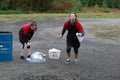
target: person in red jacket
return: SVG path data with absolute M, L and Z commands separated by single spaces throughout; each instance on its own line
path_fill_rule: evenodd
M 25 59 L 23 52 L 24 50 L 25 44 L 27 47 L 28 58 L 29 58 L 31 54 L 30 53 L 30 41 L 34 33 L 37 29 L 37 23 L 35 21 L 31 21 L 33 22 L 23 25 L 19 31 L 19 41 L 21 45 L 20 49 L 20 53 L 21 53 L 20 59 Z
M 78 49 L 80 46 L 80 42 L 79 42 L 77 37 L 76 34 L 77 32 L 79 36 L 84 36 L 85 33 L 82 26 L 78 20 L 77 17 L 76 13 L 70 13 L 69 18 L 67 21 L 65 21 L 62 31 L 60 35 L 60 38 L 62 38 L 66 30 L 68 31 L 67 35 L 66 39 L 67 37 L 66 43 L 67 41 L 67 46 L 66 50 L 67 54 L 67 58 L 65 63 L 68 63 L 66 64 L 70 63 L 71 59 L 71 48 L 73 47 L 75 55 L 75 60 L 74 58 L 75 63 L 78 63 Z

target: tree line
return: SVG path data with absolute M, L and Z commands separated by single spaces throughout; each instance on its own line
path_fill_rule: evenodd
M 120 0 L 0 0 L 0 10 L 19 10 L 25 12 L 23 13 L 34 12 L 64 12 L 75 11 L 79 11 L 83 9 L 84 8 L 93 7 L 97 5 L 98 7 L 103 8 L 115 8 L 120 9 Z

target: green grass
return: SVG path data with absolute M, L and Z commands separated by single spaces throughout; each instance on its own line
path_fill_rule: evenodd
M 19 10 L 0 10 L 0 14 L 22 14 L 23 12 L 24 11 L 17 9 Z
M 108 39 L 118 41 L 120 40 L 120 26 L 106 26 L 100 25 L 102 26 L 93 25 L 94 27 L 87 29 L 89 33 L 94 35 L 95 37 L 103 39 Z
M 51 18 L 68 18 L 69 14 L 70 13 L 38 13 L 40 14 L 36 13 L 38 14 L 0 14 L 0 20 L 17 20 L 26 19 L 24 20 L 29 19 L 36 19 Z M 118 13 L 77 13 L 79 19 L 80 18 L 88 18 L 86 19 L 93 18 L 120 18 L 120 14 Z
M 17 20 L 15 19 L 20 20 L 22 19 L 23 20 L 33 19 L 37 19 L 50 18 L 59 18 L 68 16 L 68 14 L 61 14 L 57 13 L 59 14 L 55 13 L 42 13 L 38 14 L 1 14 L 0 16 L 0 20 Z
M 80 16 L 78 17 L 89 18 L 120 18 L 120 14 L 118 13 L 82 13 L 84 14 L 79 14 Z

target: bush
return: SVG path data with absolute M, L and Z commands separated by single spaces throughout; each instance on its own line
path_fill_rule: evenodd
M 8 8 L 9 1 L 8 0 L 4 0 L 2 1 L 1 1 L 0 5 L 0 9 L 5 10 L 9 9 Z
M 53 1 L 51 11 L 54 12 L 64 12 L 62 13 L 67 12 L 79 12 L 82 8 L 82 4 L 80 0 L 72 0 L 66 1 L 68 0 L 64 1 L 66 0 L 54 0 L 54 3 Z
M 109 13 L 110 11 L 110 9 L 108 8 L 101 8 L 100 11 L 105 13 Z
M 70 4 L 72 5 L 71 10 L 73 12 L 78 12 L 82 9 L 82 5 L 81 0 L 70 0 Z

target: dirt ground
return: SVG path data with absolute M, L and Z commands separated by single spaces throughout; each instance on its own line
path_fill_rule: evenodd
M 18 32 L 21 26 L 26 23 L 30 22 L 30 20 L 16 20 L 0 21 L 0 31 L 11 31 L 13 34 L 13 51 L 12 56 L 13 54 L 13 59 L 12 61 L 4 62 L 0 62 L 0 80 L 120 80 L 120 43 L 116 42 L 114 42 L 114 40 L 103 39 L 97 38 L 92 34 L 88 33 L 87 28 L 89 28 L 93 26 L 94 25 L 103 25 L 103 24 L 107 26 L 114 25 L 118 25 L 120 28 L 120 19 L 80 19 L 81 24 L 84 26 L 85 32 L 86 32 L 84 41 L 81 43 L 81 47 L 79 49 L 79 61 L 77 65 L 73 62 L 68 65 L 64 64 L 66 57 L 66 33 L 63 38 L 58 38 L 59 32 L 60 34 L 63 26 L 63 23 L 66 19 L 61 18 L 57 19 L 52 19 L 47 18 L 47 19 L 40 20 L 42 19 L 36 19 L 36 20 L 38 24 L 38 29 L 36 33 L 34 35 L 31 41 L 32 46 L 31 47 L 31 53 L 38 51 L 48 54 L 48 50 L 52 48 L 56 48 L 62 50 L 61 54 L 60 59 L 56 60 L 49 59 L 47 58 L 46 62 L 42 63 L 32 63 L 28 62 L 25 60 L 20 60 L 19 58 L 20 56 L 19 49 Z M 73 48 L 72 51 L 72 62 L 74 59 Z M 25 56 L 27 56 L 26 53 L 26 49 L 25 52 Z

